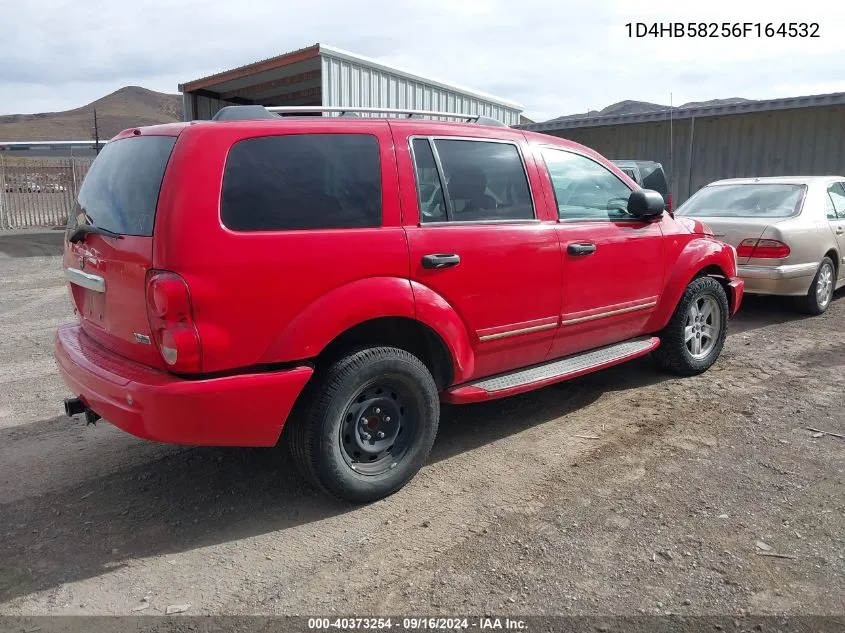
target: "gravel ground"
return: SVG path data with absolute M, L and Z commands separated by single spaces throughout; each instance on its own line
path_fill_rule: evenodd
M 482 613 L 604 615 L 673 614 L 845 614 L 845 440 L 831 435 L 814 436 L 807 426 L 845 435 L 842 392 L 845 361 L 845 303 L 841 291 L 825 316 L 805 319 L 783 300 L 750 298 L 732 324 L 723 356 L 708 373 L 688 380 L 664 376 L 646 359 L 526 395 L 492 403 L 444 409 L 441 432 L 429 463 L 408 487 L 388 499 L 360 508 L 326 499 L 298 481 L 280 449 L 194 449 L 155 444 L 133 438 L 102 422 L 93 428 L 60 415 L 64 390 L 51 357 L 53 329 L 71 317 L 69 297 L 60 277 L 61 232 L 0 234 L 0 469 L 0 614 L 163 614 L 168 605 L 188 605 L 192 614 L 452 614 Z

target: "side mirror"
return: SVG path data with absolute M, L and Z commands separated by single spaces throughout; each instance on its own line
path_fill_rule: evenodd
M 665 208 L 665 203 L 662 195 L 656 191 L 645 189 L 641 189 L 632 192 L 628 198 L 627 211 L 632 215 L 638 218 L 645 219 L 653 219 L 661 215 Z

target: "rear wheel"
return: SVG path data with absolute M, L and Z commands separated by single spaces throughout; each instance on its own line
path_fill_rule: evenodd
M 653 354 L 660 366 L 674 373 L 687 376 L 699 374 L 707 370 L 717 359 L 724 345 L 726 335 L 729 307 L 726 294 L 721 284 L 713 277 L 701 277 L 692 281 L 685 291 L 669 323 L 660 334 L 661 344 Z
M 831 302 L 836 282 L 836 271 L 832 260 L 828 257 L 824 257 L 822 260 L 810 286 L 807 296 L 803 300 L 803 307 L 806 312 L 815 315 L 819 315 L 825 312 Z
M 312 483 L 339 498 L 358 503 L 373 501 L 389 495 L 398 490 L 412 478 L 425 462 L 435 439 L 439 418 L 439 401 L 437 387 L 428 369 L 418 358 L 401 349 L 379 346 L 355 352 L 337 361 L 320 377 L 312 388 L 313 400 L 305 415 L 291 420 L 288 435 L 291 452 L 299 469 Z

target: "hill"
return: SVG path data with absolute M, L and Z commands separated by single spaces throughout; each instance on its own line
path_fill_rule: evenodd
M 589 117 L 611 116 L 646 113 L 647 112 L 666 111 L 671 110 L 670 106 L 632 100 L 625 100 L 610 105 L 600 110 L 592 110 L 586 113 L 579 113 L 557 117 L 551 120 L 556 121 Z M 675 106 L 674 110 L 715 105 L 724 105 L 749 101 L 748 99 L 738 98 L 726 98 L 724 99 L 715 99 L 707 101 L 693 102 L 686 103 L 679 106 Z
M 85 140 L 93 138 L 93 112 L 96 108 L 100 138 L 106 140 L 125 128 L 180 121 L 182 117 L 182 95 L 161 93 L 136 86 L 127 86 L 82 107 L 62 112 L 0 116 L 0 141 L 67 140 Z

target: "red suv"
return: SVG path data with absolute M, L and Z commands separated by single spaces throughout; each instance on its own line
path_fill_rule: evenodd
M 467 403 L 501 398 L 578 376 L 650 353 L 667 369 L 686 376 L 706 371 L 722 351 L 728 318 L 739 308 L 744 283 L 736 277 L 736 253 L 695 220 L 671 218 L 659 193 L 641 189 L 606 159 L 577 143 L 491 124 L 434 121 L 417 117 L 285 116 L 250 106 L 223 110 L 216 120 L 126 130 L 107 144 L 88 172 L 67 230 L 63 264 L 80 322 L 57 331 L 56 356 L 64 379 L 78 397 L 65 401 L 66 413 L 104 419 L 141 438 L 188 445 L 274 446 L 284 430 L 294 461 L 308 479 L 336 496 L 358 502 L 384 497 L 406 484 L 425 462 L 437 432 L 440 402 Z

